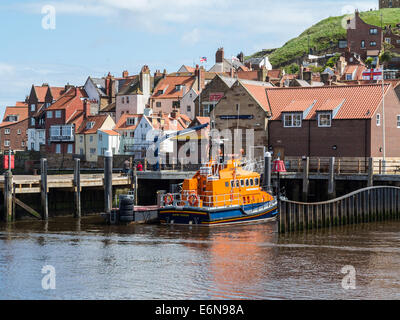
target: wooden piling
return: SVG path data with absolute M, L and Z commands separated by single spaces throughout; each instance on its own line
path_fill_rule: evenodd
M 138 180 L 137 169 L 138 168 L 134 167 L 133 174 L 134 184 L 133 182 L 134 186 L 134 194 L 135 194 L 134 198 L 134 202 L 137 207 L 138 203 Z
M 74 176 L 74 191 L 75 207 L 75 211 L 74 215 L 76 219 L 81 217 L 81 188 L 80 169 L 80 159 L 75 159 Z
M 111 151 L 107 151 L 104 158 L 104 183 L 105 213 L 110 214 L 112 209 L 112 185 L 113 163 L 113 157 Z
M 14 219 L 13 204 L 13 177 L 12 172 L 9 170 L 4 173 L 4 210 L 5 220 L 7 223 L 11 223 Z
M 42 158 L 41 161 L 41 198 L 42 218 L 44 220 L 48 220 L 48 193 L 47 172 L 47 159 Z
M 309 183 L 309 161 L 310 161 L 309 157 L 305 157 L 307 158 L 303 158 L 303 190 L 302 195 L 303 201 L 307 201 L 308 197 Z
M 373 158 L 369 158 L 368 165 L 368 187 L 372 187 L 374 183 L 374 162 Z
M 331 157 L 330 159 L 329 168 L 329 173 L 328 192 L 328 196 L 330 199 L 334 199 L 335 197 L 335 157 Z

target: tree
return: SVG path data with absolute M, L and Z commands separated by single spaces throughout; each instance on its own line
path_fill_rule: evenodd
M 373 61 L 374 62 L 373 58 L 370 57 L 366 59 L 365 62 L 366 66 L 369 68 L 373 67 L 372 66 Z
M 293 63 L 285 68 L 285 72 L 289 74 L 296 74 L 298 73 L 300 69 L 299 65 L 295 64 L 297 63 Z
M 383 51 L 379 57 L 380 64 L 384 65 L 391 61 L 393 57 L 393 54 L 389 51 Z

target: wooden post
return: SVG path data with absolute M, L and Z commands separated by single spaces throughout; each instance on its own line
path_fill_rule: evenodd
M 113 164 L 113 159 L 112 152 L 110 151 L 106 151 L 104 159 L 104 186 L 105 208 L 105 213 L 110 214 L 112 209 L 112 186 Z
M 303 188 L 302 197 L 304 202 L 307 202 L 308 198 L 309 180 L 309 161 L 310 161 L 309 157 L 305 157 L 307 158 L 303 158 Z
M 80 159 L 75 159 L 74 176 L 74 181 L 75 209 L 75 215 L 74 213 L 75 218 L 80 218 L 81 216 L 81 191 L 80 172 Z
M 41 159 L 41 199 L 42 215 L 42 219 L 44 220 L 48 220 L 48 194 L 47 173 L 47 159 Z
M 134 187 L 134 191 L 135 195 L 134 202 L 137 207 L 138 203 L 138 180 L 137 169 L 135 166 L 133 171 Z
M 374 178 L 374 162 L 373 158 L 369 158 L 368 167 L 368 187 L 372 187 L 373 186 Z
M 328 192 L 328 196 L 330 199 L 334 199 L 335 197 L 335 157 L 331 157 L 330 159 L 329 168 L 329 173 Z
M 13 176 L 11 170 L 9 170 L 4 173 L 4 209 L 5 221 L 10 224 L 13 220 Z

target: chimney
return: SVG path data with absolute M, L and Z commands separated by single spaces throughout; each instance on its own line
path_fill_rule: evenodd
M 241 51 L 237 57 L 242 64 L 244 63 L 244 53 L 242 52 Z
M 163 78 L 166 78 L 167 74 L 166 68 L 165 70 L 164 68 L 163 74 Z
M 90 108 L 90 101 L 89 103 L 88 99 L 84 99 L 83 103 L 84 107 L 84 119 L 85 119 L 91 115 Z
M 312 72 L 307 70 L 308 71 L 304 71 L 303 74 L 303 80 L 304 80 L 311 84 L 312 80 Z
M 109 98 L 111 96 L 112 78 L 111 74 L 109 72 L 105 80 L 105 86 L 106 94 Z
M 321 83 L 322 81 L 325 85 L 329 85 L 329 73 L 321 73 L 320 75 L 321 79 Z
M 234 78 L 234 68 L 231 68 L 230 71 L 230 77 L 233 78 Z
M 126 69 L 124 72 L 123 70 L 122 77 L 123 78 L 127 78 L 129 75 L 129 73 Z
M 224 59 L 224 50 L 223 48 L 219 48 L 216 53 L 216 63 L 222 63 Z
M 173 110 L 170 115 L 172 117 L 170 118 L 177 119 L 178 112 L 175 110 Z
M 258 70 L 257 74 L 258 78 L 257 80 L 263 82 L 265 82 L 267 79 L 268 71 L 264 66 L 262 69 Z
M 143 66 L 139 75 L 139 81 L 140 89 L 144 96 L 145 95 L 150 95 L 151 88 L 150 85 L 151 78 L 150 74 L 150 70 L 148 66 L 146 65 L 144 66 Z

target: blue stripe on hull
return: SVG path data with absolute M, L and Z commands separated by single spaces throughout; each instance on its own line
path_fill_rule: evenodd
M 159 218 L 161 223 L 168 224 L 199 225 L 217 225 L 255 222 L 267 220 L 274 218 L 279 213 L 276 206 L 258 214 L 246 214 L 239 208 L 234 210 L 230 209 L 221 211 L 209 212 L 200 211 L 195 209 L 182 210 L 170 209 L 161 209 L 159 213 Z M 245 210 L 249 210 L 249 208 L 245 208 Z

